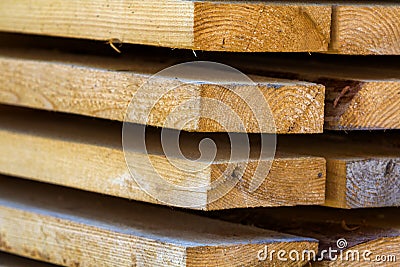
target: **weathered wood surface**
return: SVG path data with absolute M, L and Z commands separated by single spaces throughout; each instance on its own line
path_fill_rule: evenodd
M 400 139 L 398 133 L 394 132 L 376 132 L 372 133 L 358 132 L 354 132 L 349 134 L 325 134 L 322 136 L 306 136 L 301 138 L 297 138 L 286 136 L 286 138 L 278 139 L 278 149 L 285 149 L 286 146 L 292 147 L 292 152 L 302 153 L 306 152 L 311 155 L 323 157 L 327 160 L 326 206 L 349 209 L 352 208 L 387 207 L 400 206 Z
M 28 110 L 2 107 L 0 114 L 0 172 L 8 174 L 115 196 L 155 203 L 160 203 L 145 193 L 131 176 L 126 164 L 121 142 L 121 124 L 115 122 L 95 120 L 89 118 Z M 186 200 L 188 205 L 193 202 L 202 204 L 197 208 L 208 210 L 243 207 L 323 204 L 325 197 L 325 158 L 310 156 L 306 153 L 302 154 L 291 153 L 291 149 L 277 152 L 274 161 L 258 158 L 257 149 L 251 150 L 250 157 L 230 162 L 230 148 L 229 139 L 210 136 L 184 132 L 181 135 L 181 148 L 186 157 L 195 159 L 199 157 L 199 142 L 206 137 L 215 139 L 218 149 L 216 157 L 211 163 L 194 161 L 187 163 L 186 167 L 197 171 L 187 172 L 172 164 L 163 153 L 160 143 L 159 131 L 154 130 L 147 141 L 148 151 L 151 162 L 146 164 L 148 157 L 143 151 L 128 155 L 138 164 L 130 167 L 139 173 L 156 169 L 160 174 L 149 172 L 146 181 L 147 186 L 156 186 L 159 175 L 173 184 L 192 186 L 208 185 L 220 177 L 240 178 L 236 173 L 243 173 L 242 177 L 231 191 L 212 203 L 208 203 L 216 192 L 205 187 L 196 191 L 189 191 L 176 190 L 172 192 L 159 191 L 160 193 Z M 261 185 L 256 191 L 252 192 L 249 185 L 258 166 L 262 168 L 271 167 Z
M 190 117 L 190 122 L 184 125 L 184 130 L 202 132 L 237 132 L 244 131 L 240 124 L 221 116 L 224 105 L 233 111 L 243 123 L 246 132 L 308 133 L 319 133 L 323 131 L 324 87 L 318 84 L 262 77 L 252 77 L 255 81 L 254 86 L 244 82 L 221 85 L 207 81 L 184 86 L 172 77 L 160 78 L 153 78 L 151 86 L 147 84 L 146 89 L 138 89 L 155 73 L 174 64 L 178 60 L 165 57 L 161 60 L 151 55 L 130 57 L 123 59 L 114 59 L 106 57 L 86 56 L 37 50 L 27 51 L 26 49 L 16 50 L 5 49 L 0 51 L 0 102 L 4 104 L 16 105 L 72 113 L 122 121 L 125 117 L 128 106 L 135 94 L 140 90 L 147 90 L 140 102 L 131 104 L 133 117 L 128 118 L 131 122 L 161 127 L 178 128 Z M 253 110 L 258 108 L 222 86 L 235 90 L 254 90 L 253 101 L 259 103 L 259 96 L 263 95 L 270 110 L 261 112 L 265 118 L 253 114 Z M 192 106 L 173 113 L 169 124 L 165 124 L 173 110 L 190 102 Z M 205 99 L 212 99 L 220 101 L 220 105 L 210 108 Z M 258 123 L 262 119 L 275 127 L 261 127 Z M 154 105 L 150 116 L 144 116 L 146 107 Z M 180 86 L 178 89 L 168 92 L 173 86 Z M 158 99 L 158 94 L 163 94 L 162 100 Z M 269 115 L 273 116 L 273 121 L 269 119 Z M 220 79 L 224 79 L 223 71 Z
M 0 223 L 1 250 L 43 261 L 69 266 L 212 266 L 254 266 L 258 264 L 257 251 L 267 245 L 272 249 L 318 249 L 316 240 L 215 220 L 172 210 L 86 192 L 26 181 L 16 178 L 1 177 L 0 182 Z M 306 262 L 292 262 L 290 266 L 297 266 Z M 275 261 L 278 266 L 283 264 Z
M 263 51 L 293 52 L 306 51 L 327 51 L 330 36 L 331 6 L 326 4 L 263 2 L 243 2 L 227 1 L 219 2 L 209 1 L 157 0 L 147 1 L 135 0 L 127 2 L 123 1 L 112 1 L 98 0 L 89 2 L 82 0 L 75 0 L 62 2 L 55 0 L 41 0 L 34 3 L 27 0 L 16 1 L 4 0 L 0 2 L 0 31 L 100 40 L 171 47 L 203 50 L 256 52 Z

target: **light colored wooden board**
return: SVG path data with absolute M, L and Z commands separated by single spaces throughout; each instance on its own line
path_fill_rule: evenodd
M 0 178 L 0 222 L 1 250 L 43 261 L 69 266 L 221 266 L 254 266 L 258 264 L 257 251 L 267 245 L 274 249 L 317 249 L 317 242 L 313 239 L 299 237 L 261 229 L 228 223 L 169 209 L 107 197 L 91 193 L 26 181 L 16 178 L 4 178 Z M 298 266 L 302 262 L 292 262 L 290 266 Z
M 126 3 L 119 1 L 108 2 L 104 0 L 88 3 L 82 0 L 77 0 L 61 3 L 54 0 L 41 0 L 33 5 L 27 0 L 16 2 L 9 0 L 3 0 L 0 7 L 0 30 L 4 31 L 99 40 L 172 47 L 216 51 L 257 52 L 325 52 L 343 54 L 370 55 L 399 54 L 400 26 L 400 5 L 394 1 L 375 2 L 363 1 L 320 1 L 316 4 L 306 0 L 285 2 L 237 1 L 191 1 L 177 0 L 144 2 L 137 0 Z
M 327 162 L 326 206 L 349 209 L 352 208 L 387 207 L 400 206 L 400 146 L 398 133 L 362 133 L 342 134 L 307 137 L 300 139 L 289 137 L 285 138 L 285 142 L 278 142 L 278 149 L 285 146 L 296 147 L 291 150 L 300 153 L 306 151 L 311 155 L 324 157 Z
M 0 172 L 3 173 L 110 195 L 154 203 L 159 203 L 141 190 L 128 171 L 121 145 L 121 124 L 107 121 L 99 121 L 88 118 L 62 116 L 41 111 L 8 109 L 3 107 L 1 112 L 0 147 Z M 289 151 L 278 151 L 268 174 L 259 188 L 252 193 L 248 188 L 255 169 L 259 164 L 269 166 L 270 161 L 266 160 L 259 161 L 254 153 L 247 159 L 229 162 L 230 144 L 223 139 L 215 138 L 218 148 L 217 157 L 213 163 L 196 172 L 188 173 L 173 166 L 163 154 L 157 138 L 147 142 L 152 163 L 165 179 L 175 184 L 198 186 L 208 184 L 226 171 L 244 171 L 243 177 L 229 193 L 216 201 L 206 204 L 215 192 L 206 188 L 200 191 L 166 192 L 162 194 L 180 196 L 187 201 L 188 205 L 194 201 L 202 203 L 200 209 L 209 210 L 244 207 L 323 204 L 325 197 L 325 160 L 320 157 L 311 157 L 306 154 L 294 154 Z M 183 152 L 189 157 L 198 158 L 198 145 L 200 140 L 205 137 L 194 133 L 181 133 Z M 130 155 L 137 161 L 136 171 L 142 171 L 155 167 L 146 165 L 146 154 L 141 152 Z M 148 184 L 156 183 L 156 174 L 149 173 Z M 193 169 L 198 169 L 202 162 L 192 162 Z
M 400 55 L 400 4 L 392 2 L 390 3 L 376 3 L 370 4 L 366 3 L 359 5 L 339 5 L 333 7 L 332 16 L 332 39 L 330 45 L 330 52 L 334 53 L 347 54 L 367 55 L 371 54 L 378 55 Z
M 376 58 L 372 56 L 364 58 L 338 57 L 331 55 L 288 57 L 290 56 L 270 56 L 263 58 L 249 55 L 245 56 L 219 57 L 215 59 L 231 65 L 247 73 L 253 73 L 289 79 L 298 79 L 325 85 L 325 122 L 324 129 L 329 130 L 400 129 L 400 71 L 399 58 Z
M 296 52 L 303 51 L 327 51 L 330 35 L 331 7 L 326 4 L 303 3 L 255 2 L 241 2 L 229 1 L 215 2 L 209 1 L 157 0 L 147 1 L 135 0 L 127 2 L 98 0 L 89 2 L 80 0 L 62 2 L 55 0 L 43 0 L 37 1 L 33 4 L 28 0 L 19 1 L 3 0 L 0 4 L 0 30 L 2 31 L 90 39 L 107 41 L 113 39 L 128 43 L 206 50 L 259 52 L 260 51 Z
M 59 53 L 47 51 L 2 50 L 0 58 L 0 102 L 8 104 L 72 113 L 122 121 L 132 97 L 138 90 L 152 75 L 164 68 L 173 65 L 173 60 L 167 59 L 161 62 L 153 56 L 149 58 L 137 56 L 119 60 L 105 57 L 85 56 Z M 215 99 L 231 108 L 242 120 L 248 132 L 273 131 L 280 133 L 319 133 L 323 131 L 324 87 L 318 84 L 254 76 L 257 86 L 242 84 L 234 85 L 238 88 L 261 91 L 269 105 L 276 129 L 262 129 L 255 123 L 257 119 L 249 109 L 248 104 L 233 93 L 217 85 L 207 82 L 203 84 L 192 84 L 189 88 L 164 95 L 162 104 L 154 106 L 150 120 L 140 115 L 146 106 L 161 103 L 153 92 L 166 90 L 177 81 L 173 79 L 156 79 L 153 86 L 145 90 L 151 90 L 146 99 L 142 99 L 141 103 L 134 103 L 135 116 L 129 120 L 133 122 L 163 127 L 168 113 L 186 101 L 193 101 L 193 108 L 176 113 L 173 117 L 174 124 L 168 125 L 172 128 L 178 128 L 179 123 L 190 117 L 192 121 L 183 128 L 189 131 L 206 132 L 221 131 L 236 132 L 244 130 L 232 119 L 222 123 L 219 117 L 205 119 L 208 108 L 202 101 L 207 98 Z M 214 109 L 213 114 L 223 114 Z M 224 124 L 224 128 L 217 122 Z
M 178 53 L 169 53 L 155 49 L 143 49 L 138 52 L 134 48 L 127 53 L 142 53 L 154 60 L 158 57 L 164 59 L 163 63 L 145 64 L 140 64 L 142 69 L 138 71 L 156 72 L 165 66 L 171 65 L 181 60 L 208 60 L 220 62 L 236 67 L 246 73 L 290 79 L 304 80 L 325 85 L 325 129 L 330 130 L 387 129 L 400 129 L 400 96 L 400 74 L 398 61 L 394 58 L 379 59 L 371 57 L 362 58 L 318 56 L 297 56 L 294 60 L 292 56 L 272 56 L 262 57 L 258 55 L 206 54 L 199 54 L 197 59 L 192 54 Z M 275 117 L 278 133 L 284 133 L 291 129 L 290 133 L 303 132 L 322 131 L 322 127 L 318 120 L 322 117 L 321 95 L 315 96 L 316 90 L 307 91 L 293 94 L 289 86 L 282 86 L 278 97 L 272 95 L 269 102 L 274 114 L 283 114 Z M 17 38 L 13 36 L 4 36 L 6 46 L 13 46 L 23 43 L 35 46 L 51 43 L 47 48 L 62 47 L 59 41 L 52 39 L 41 39 L 37 43 L 30 38 Z M 31 99 L 26 100 L 22 95 L 18 103 L 16 95 L 10 97 L 10 93 L 3 92 L 6 103 L 14 103 L 42 108 L 46 107 L 45 103 L 40 104 Z M 132 68 L 126 61 L 137 62 L 141 61 L 128 56 L 118 60 L 104 61 L 108 65 L 120 70 Z M 114 118 L 122 118 L 113 114 L 115 107 L 102 112 L 94 109 L 98 103 L 90 105 L 95 107 L 87 115 Z M 12 55 L 12 50 L 6 50 L 3 54 L 8 55 L 12 58 L 40 60 L 40 56 L 33 57 L 32 53 L 22 54 L 20 49 Z M 69 111 L 71 107 L 64 107 L 66 102 L 58 100 L 56 103 L 60 110 Z M 88 65 L 90 61 L 97 67 L 102 67 L 94 60 L 81 60 L 82 64 Z M 310 97 L 315 97 L 309 109 L 302 103 L 308 103 Z M 15 85 L 13 91 L 18 94 L 22 94 L 20 89 L 21 85 Z M 276 98 L 286 99 L 288 103 L 277 102 L 271 101 Z M 45 97 L 57 95 L 46 90 Z M 292 100 L 294 95 L 300 96 L 301 101 Z M 99 45 L 96 50 L 102 51 L 107 49 Z M 81 47 L 68 42 L 68 47 Z M 7 79 L 7 84 L 12 84 L 13 79 Z M 65 57 L 58 59 L 67 63 Z M 51 54 L 55 61 L 57 54 Z M 103 99 L 96 94 L 95 99 Z M 311 114 L 319 114 L 313 118 Z M 38 99 L 44 98 L 39 94 Z M 90 106 L 86 102 L 84 106 Z M 273 91 L 278 93 L 279 89 Z M 336 99 L 338 104 L 334 105 Z M 40 87 L 37 91 L 41 91 Z
M 330 38 L 330 31 L 331 9 L 328 5 L 322 4 L 299 4 L 291 2 L 287 3 L 250 2 L 240 3 L 218 2 L 195 2 L 194 18 L 194 48 L 200 50 L 225 51 L 248 52 L 273 52 L 289 52 L 326 51 Z
M 33 260 L 26 258 L 2 252 L 0 252 L 0 267 L 56 267 L 56 265 L 51 264 Z
M 311 237 L 319 240 L 319 253 L 323 250 L 329 250 L 329 246 L 333 250 L 338 250 L 337 243 L 338 239 L 346 239 L 347 245 L 343 250 L 343 261 L 340 260 L 340 252 L 336 254 L 333 252 L 332 256 L 338 256 L 337 260 L 329 260 L 329 255 L 327 251 L 321 261 L 312 262 L 312 266 L 372 266 L 398 266 L 400 255 L 398 248 L 400 245 L 400 216 L 399 208 L 370 209 L 350 210 L 341 210 L 329 208 L 311 207 L 298 207 L 296 208 L 258 209 L 249 211 L 233 212 L 228 211 L 221 214 L 214 214 L 213 217 L 220 218 L 232 222 L 239 222 L 263 228 L 273 229 L 288 233 Z M 357 250 L 360 254 L 360 260 L 351 260 L 351 254 Z M 367 256 L 372 260 L 364 259 L 362 255 L 367 249 L 372 253 Z M 377 256 L 381 257 L 385 256 L 387 260 L 378 262 Z M 345 260 L 348 254 L 349 260 Z

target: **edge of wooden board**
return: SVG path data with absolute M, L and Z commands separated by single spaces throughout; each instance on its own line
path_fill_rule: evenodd
M 324 205 L 332 207 L 348 209 L 366 208 L 389 207 L 400 206 L 400 146 L 398 140 L 399 136 L 397 132 L 385 132 L 363 133 L 353 132 L 348 134 L 344 133 L 340 134 L 336 133 L 325 134 L 322 136 L 306 136 L 300 139 L 287 136 L 278 140 L 278 146 L 287 146 L 294 147 L 291 151 L 303 154 L 306 150 L 308 154 L 325 158 L 327 163 L 326 194 L 326 201 Z
M 379 158 L 353 160 L 349 159 L 327 159 L 327 177 L 333 176 L 327 180 L 326 206 L 349 209 L 376 207 L 385 207 L 400 206 L 400 174 L 399 169 L 400 161 L 400 157 L 377 157 Z
M 330 5 L 324 4 L 319 5 L 304 3 L 283 4 L 275 2 L 248 2 L 244 3 L 232 1 L 210 2 L 206 1 L 160 0 L 147 1 L 135 0 L 125 3 L 117 3 L 98 0 L 90 3 L 80 0 L 74 0 L 60 3 L 53 0 L 40 0 L 33 5 L 27 0 L 19 1 L 18 5 L 8 0 L 3 0 L 0 4 L 0 29 L 3 31 L 89 39 L 191 49 L 260 52 L 273 51 L 302 52 L 315 51 L 327 51 L 330 35 L 331 11 Z M 60 16 L 50 16 L 56 12 Z M 9 7 L 13 8 L 11 13 Z
M 357 55 L 400 55 L 400 23 L 400 6 L 395 1 L 371 3 L 367 1 L 322 1 L 318 4 L 308 1 L 281 3 L 273 1 L 268 2 L 256 1 L 252 2 L 230 1 L 189 1 L 177 0 L 144 2 L 137 0 L 122 4 L 110 3 L 100 0 L 90 3 L 80 0 L 76 0 L 55 4 L 57 0 L 39 0 L 34 6 L 27 0 L 19 1 L 18 6 L 11 0 L 2 0 L 0 7 L 0 27 L 1 31 L 64 37 L 81 38 L 119 43 L 130 43 L 179 48 L 215 51 L 250 52 L 318 52 Z M 49 15 L 54 13 L 61 14 L 56 17 Z
M 386 4 L 384 3 L 377 3 L 357 5 L 353 4 L 332 6 L 332 25 L 331 42 L 329 46 L 329 53 L 335 53 L 353 55 L 400 55 L 400 5 L 397 3 L 390 3 Z
M 302 55 L 295 57 L 286 55 L 259 57 L 252 55 L 233 55 L 226 57 L 214 54 L 215 60 L 237 67 L 247 73 L 270 76 L 281 78 L 302 80 L 325 85 L 325 130 L 359 130 L 400 129 L 400 74 L 398 61 L 396 57 L 389 58 L 385 57 L 363 57 L 320 55 L 314 57 L 307 55 Z
M 0 67 L 2 74 L 0 78 L 0 101 L 5 104 L 18 105 L 34 108 L 65 112 L 123 121 L 129 106 L 129 121 L 154 126 L 181 129 L 200 132 L 243 132 L 243 127 L 247 132 L 294 133 L 319 133 L 323 132 L 324 100 L 325 86 L 312 83 L 254 76 L 256 86 L 244 83 L 215 84 L 215 82 L 191 83 L 183 86 L 181 81 L 167 77 L 158 77 L 150 79 L 154 73 L 169 66 L 171 62 L 147 61 L 137 56 L 133 61 L 91 56 L 83 57 L 78 55 L 58 53 L 49 51 L 30 50 L 2 50 L 4 55 L 0 57 Z M 253 98 L 263 95 L 270 111 L 263 111 L 261 116 L 252 111 L 258 109 L 239 93 L 254 90 Z M 224 117 L 226 107 L 238 116 L 243 126 Z M 129 105 L 134 96 L 139 91 L 150 90 L 139 102 Z M 219 101 L 220 105 L 211 108 L 205 101 L 209 99 Z M 175 113 L 167 120 L 168 115 L 178 108 L 183 110 Z M 149 116 L 145 116 L 149 106 L 153 107 Z M 180 86 L 175 91 L 167 91 L 175 86 Z M 261 101 L 250 97 L 253 102 Z M 161 93 L 162 98 L 158 99 Z

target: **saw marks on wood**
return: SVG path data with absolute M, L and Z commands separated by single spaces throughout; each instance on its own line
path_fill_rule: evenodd
M 311 155 L 324 157 L 327 162 L 327 174 L 326 201 L 325 205 L 340 208 L 356 208 L 400 206 L 400 147 L 398 142 L 399 138 L 398 133 L 384 132 L 386 133 L 376 133 L 328 134 L 321 136 L 294 138 L 289 136 L 278 139 L 278 148 L 287 146 L 294 147 L 292 150 L 298 153 L 305 151 Z
M 165 208 L 162 208 L 65 188 L 25 181 L 15 178 L 1 177 L 0 182 L 0 223 L 1 250 L 35 259 L 68 266 L 211 266 L 254 266 L 258 265 L 257 252 L 266 245 L 273 249 L 317 249 L 317 240 L 214 220 Z M 291 262 L 292 266 L 303 265 L 305 261 Z
M 383 5 L 375 4 L 364 5 L 341 5 L 333 7 L 332 18 L 333 32 L 330 47 L 331 52 L 335 52 L 343 54 L 350 54 L 365 55 L 369 54 L 384 55 L 400 55 L 400 6 L 396 4 Z
M 220 2 L 173 0 L 131 1 L 112 1 L 98 0 L 89 2 L 81 0 L 66 1 L 62 2 L 55 0 L 42 0 L 32 3 L 28 0 L 19 1 L 5 0 L 0 2 L 0 30 L 10 32 L 90 39 L 107 41 L 112 40 L 129 43 L 204 50 L 259 52 L 264 51 L 290 52 L 309 51 L 327 51 L 330 35 L 331 6 L 324 4 L 318 5 L 309 3 L 245 2 L 224 1 Z
M 312 262 L 312 266 L 372 266 L 398 266 L 398 262 L 400 255 L 398 248 L 400 245 L 400 227 L 399 208 L 371 209 L 352 210 L 350 211 L 327 208 L 311 207 L 299 208 L 254 209 L 250 211 L 246 211 L 234 212 L 228 211 L 221 213 L 213 214 L 212 217 L 226 220 L 232 222 L 238 222 L 255 226 L 293 234 L 311 237 L 319 240 L 318 262 Z M 337 252 L 331 251 L 332 258 L 329 258 L 329 248 Z M 340 241 L 341 248 L 337 247 Z M 340 260 L 341 250 L 343 255 Z M 322 255 L 323 250 L 327 251 Z M 386 261 L 382 260 L 384 256 Z
M 131 176 L 127 167 L 121 143 L 121 124 L 87 118 L 73 117 L 29 110 L 17 110 L 3 107 L 1 114 L 0 147 L 0 172 L 7 174 L 121 197 L 155 203 L 160 202 L 145 193 Z M 174 184 L 185 186 L 195 186 L 208 185 L 223 174 L 230 179 L 235 178 L 237 173 L 243 173 L 242 179 L 225 195 L 212 203 L 208 203 L 216 193 L 206 187 L 196 190 L 174 190 L 177 192 L 159 191 L 166 196 L 179 197 L 188 205 L 192 203 L 202 203 L 198 208 L 207 210 L 243 207 L 323 204 L 325 197 L 325 160 L 320 157 L 314 157 L 307 154 L 297 154 L 290 151 L 278 151 L 274 160 L 258 160 L 257 151 L 251 153 L 249 158 L 230 161 L 230 144 L 224 139 L 215 139 L 218 149 L 217 157 L 211 164 L 194 161 L 188 164 L 196 171 L 189 173 L 178 168 L 165 157 L 160 146 L 159 131 L 153 131 L 147 142 L 149 156 L 153 165 L 146 165 L 148 156 L 143 152 L 131 153 L 129 158 L 138 164 L 132 167 L 138 174 L 148 171 L 146 182 L 149 187 L 158 185 L 159 176 L 150 171 L 156 169 L 163 178 Z M 202 136 L 184 131 L 181 135 L 183 151 L 187 157 L 197 159 L 199 155 L 198 143 L 204 138 L 213 136 Z M 260 168 L 272 167 L 259 187 L 254 193 L 248 188 L 256 167 L 260 164 Z
M 185 85 L 171 77 L 155 77 L 145 86 L 146 93 L 142 99 L 131 105 L 129 121 L 154 126 L 180 129 L 182 124 L 190 118 L 190 123 L 184 125 L 184 130 L 200 132 L 240 132 L 319 133 L 323 131 L 324 87 L 318 84 L 262 77 L 252 77 L 255 82 L 254 86 L 247 82 L 223 83 L 225 72 L 218 72 L 221 76 L 221 84 L 207 81 Z M 2 50 L 0 58 L 0 102 L 7 104 L 72 113 L 122 121 L 131 100 L 145 82 L 149 80 L 153 74 L 173 64 L 173 60 L 164 57 L 162 61 L 153 57 L 131 57 L 121 60 L 103 57 L 74 55 L 38 50 L 27 51 L 23 50 Z M 261 116 L 255 116 L 252 110 L 260 107 L 258 95 L 265 98 L 270 110 L 261 111 L 260 113 L 268 123 L 258 124 Z M 254 90 L 252 101 L 258 103 L 256 107 L 252 106 L 235 92 L 241 91 Z M 221 115 L 225 106 L 231 110 L 238 116 L 244 126 Z M 213 109 L 205 103 L 205 98 L 216 100 L 221 103 Z M 146 108 L 154 106 L 149 117 L 144 116 Z M 171 115 L 171 119 L 167 125 L 166 118 L 174 110 L 178 110 Z M 168 93 L 168 90 L 176 86 L 180 87 Z M 189 108 L 185 107 L 186 103 L 192 103 Z M 163 95 L 162 99 L 158 99 L 159 94 Z M 183 105 L 184 110 L 178 112 Z

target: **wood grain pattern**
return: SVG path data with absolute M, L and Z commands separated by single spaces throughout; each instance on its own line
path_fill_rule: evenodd
M 28 0 L 24 0 L 17 3 L 11 0 L 3 0 L 0 4 L 0 30 L 4 31 L 54 36 L 80 38 L 159 46 L 215 51 L 258 52 L 323 52 L 341 54 L 368 55 L 400 55 L 400 7 L 394 1 L 374 3 L 365 2 L 343 4 L 342 2 L 324 1 L 317 4 L 308 1 L 283 3 L 273 2 L 221 1 L 207 1 L 159 0 L 148 2 L 137 0 L 128 2 L 119 0 L 110 1 L 100 0 L 91 3 L 81 0 L 74 0 L 63 3 L 55 0 L 41 0 L 33 4 Z
M 0 58 L 0 103 L 79 114 L 122 121 L 133 96 L 152 75 L 166 67 L 173 65 L 173 60 L 160 61 L 159 59 L 136 56 L 120 60 L 111 58 L 57 53 L 48 51 L 2 50 Z M 253 90 L 264 96 L 269 106 L 273 120 L 265 118 L 276 126 L 272 128 L 260 127 L 256 122 L 261 118 L 255 117 L 251 109 L 258 108 L 252 106 L 232 92 L 214 83 L 208 82 L 192 84 L 184 87 L 175 79 L 161 78 L 153 79 L 152 85 L 145 88 L 150 92 L 133 106 L 130 122 L 180 129 L 183 122 L 190 118 L 190 122 L 184 126 L 184 130 L 200 132 L 243 132 L 241 125 L 220 115 L 226 113 L 218 110 L 224 105 L 236 113 L 245 126 L 247 132 L 307 133 L 320 133 L 323 129 L 324 87 L 316 84 L 262 77 L 253 77 L 257 86 L 240 83 L 228 87 L 243 90 Z M 171 123 L 166 125 L 166 118 L 176 108 L 188 102 L 193 103 L 189 108 L 173 113 Z M 205 97 L 220 101 L 221 105 L 210 111 L 209 106 L 203 103 Z M 145 113 L 145 107 L 155 104 L 150 117 L 139 116 Z M 167 90 L 180 85 L 179 89 L 167 93 Z M 260 102 L 255 93 L 252 101 Z M 162 99 L 158 99 L 157 93 L 164 94 Z M 266 116 L 270 113 L 262 111 Z M 207 115 L 213 117 L 206 119 Z
M 355 160 L 328 160 L 328 176 L 333 178 L 327 180 L 327 189 L 326 204 L 328 206 L 344 208 L 384 207 L 387 206 L 400 206 L 400 178 L 399 166 L 400 162 L 398 158 L 390 158 Z
M 392 80 L 330 80 L 325 83 L 327 87 L 325 112 L 325 124 L 323 128 L 333 130 L 356 130 L 369 129 L 373 130 L 382 129 L 400 129 L 400 114 L 399 110 L 400 104 L 400 80 L 397 78 Z
M 203 50 L 249 52 L 266 51 L 295 52 L 293 51 L 325 51 L 329 40 L 329 30 L 331 9 L 319 5 L 309 6 L 303 6 L 294 4 L 284 5 L 264 3 L 231 3 L 227 4 L 219 2 L 220 3 L 195 2 L 194 23 L 194 41 L 195 49 Z
M 205 50 L 244 51 L 326 51 L 328 47 L 331 12 L 331 6 L 324 4 L 319 5 L 303 3 L 295 3 L 285 4 L 273 2 L 257 3 L 248 2 L 244 3 L 227 1 L 217 3 L 205 1 L 163 0 L 143 1 L 139 0 L 129 1 L 115 0 L 111 1 L 99 0 L 89 2 L 81 0 L 77 0 L 62 2 L 55 0 L 42 0 L 32 3 L 28 0 L 19 1 L 5 0 L 0 2 L 0 30 L 4 31 L 99 40 L 118 40 L 125 43 L 130 43 Z M 225 41 L 221 38 L 221 32 L 226 37 Z
M 0 246 L 1 250 L 43 261 L 66 266 L 214 266 L 254 266 L 258 264 L 257 251 L 267 245 L 274 249 L 317 249 L 317 242 L 313 239 L 294 236 L 210 219 L 169 209 L 157 207 L 70 189 L 25 181 L 21 179 L 1 177 L 0 182 Z M 290 266 L 297 266 L 305 263 L 304 261 L 292 262 Z
M 121 124 L 78 117 L 71 118 L 59 115 L 28 110 L 2 109 L 1 115 L 0 146 L 0 172 L 7 174 L 86 190 L 121 197 L 155 203 L 160 202 L 148 195 L 140 188 L 128 171 L 121 143 Z M 233 172 L 244 173 L 242 178 L 231 191 L 218 200 L 208 204 L 215 192 L 206 188 L 196 191 L 184 191 L 168 192 L 159 191 L 167 196 L 177 196 L 186 200 L 188 205 L 194 201 L 201 204 L 200 209 L 208 210 L 244 207 L 322 204 L 325 198 L 325 160 L 320 157 L 311 157 L 306 154 L 294 154 L 289 151 L 278 151 L 275 160 L 257 160 L 257 156 L 252 154 L 246 159 L 230 162 L 230 143 L 216 139 L 216 143 L 229 149 L 218 149 L 217 158 L 210 164 L 195 161 L 189 164 L 195 170 L 204 165 L 202 169 L 189 173 L 178 168 L 165 157 L 159 143 L 158 134 L 153 134 L 155 140 L 147 140 L 152 166 L 146 165 L 147 155 L 142 152 L 130 154 L 130 158 L 137 162 L 137 166 L 131 166 L 139 173 L 156 168 L 163 178 L 174 184 L 198 186 L 211 183 L 223 173 Z M 181 133 L 183 152 L 197 160 L 199 151 L 198 144 L 204 137 L 188 133 Z M 249 183 L 258 164 L 263 168 L 272 165 L 269 173 L 258 189 L 252 193 L 249 189 Z M 157 185 L 158 176 L 149 172 L 146 182 L 149 186 Z
M 335 53 L 365 55 L 369 54 L 382 55 L 400 55 L 400 6 L 394 3 L 385 4 L 341 5 L 333 7 L 332 18 L 332 23 L 333 27 L 332 38 L 330 45 L 330 51 Z
M 278 230 L 287 233 L 305 235 L 319 240 L 319 255 L 317 252 L 316 262 L 312 262 L 312 266 L 393 266 L 398 266 L 398 262 L 400 255 L 398 249 L 400 242 L 400 227 L 399 208 L 372 209 L 350 210 L 352 211 L 315 207 L 309 207 L 299 208 L 256 209 L 251 211 L 235 212 L 228 211 L 221 213 L 213 214 L 212 217 L 226 220 L 232 222 L 239 222 L 263 228 Z M 346 239 L 347 245 L 342 249 L 338 249 L 337 242 L 340 239 Z M 332 259 L 329 258 L 329 248 L 331 248 Z M 342 259 L 340 258 L 341 250 L 343 254 Z M 357 250 L 359 254 L 359 261 L 357 258 Z M 378 259 L 382 259 L 386 256 L 386 261 Z M 362 255 L 367 251 L 365 258 Z M 326 252 L 321 254 L 324 249 Z M 337 259 L 333 258 L 337 255 Z
M 129 43 L 137 43 L 141 44 L 187 48 L 193 47 L 193 3 L 189 1 L 172 0 L 144 1 L 137 0 L 131 1 L 89 1 L 75 0 L 66 2 L 42 0 L 33 2 L 26 0 L 16 2 L 7 0 L 0 3 L 1 30 L 5 31 L 45 35 L 91 39 L 107 41 L 114 39 Z
M 327 134 L 322 137 L 305 137 L 301 139 L 291 138 L 285 138 L 285 142 L 278 142 L 278 146 L 297 146 L 292 150 L 301 153 L 306 150 L 311 155 L 324 157 L 327 161 L 326 206 L 349 209 L 375 207 L 385 207 L 400 206 L 400 145 L 394 141 L 399 139 L 398 134 L 382 133 L 369 134 L 367 133 L 352 133 L 354 134 L 332 135 Z
M 264 58 L 249 55 L 229 58 L 217 58 L 223 62 L 231 65 L 249 73 L 288 79 L 296 79 L 323 84 L 325 88 L 325 121 L 324 130 L 355 130 L 400 129 L 400 75 L 398 59 L 394 58 L 387 58 L 377 59 L 372 56 L 365 58 L 347 56 L 343 57 L 323 56 L 304 56 L 296 58 L 285 56 L 271 56 Z

